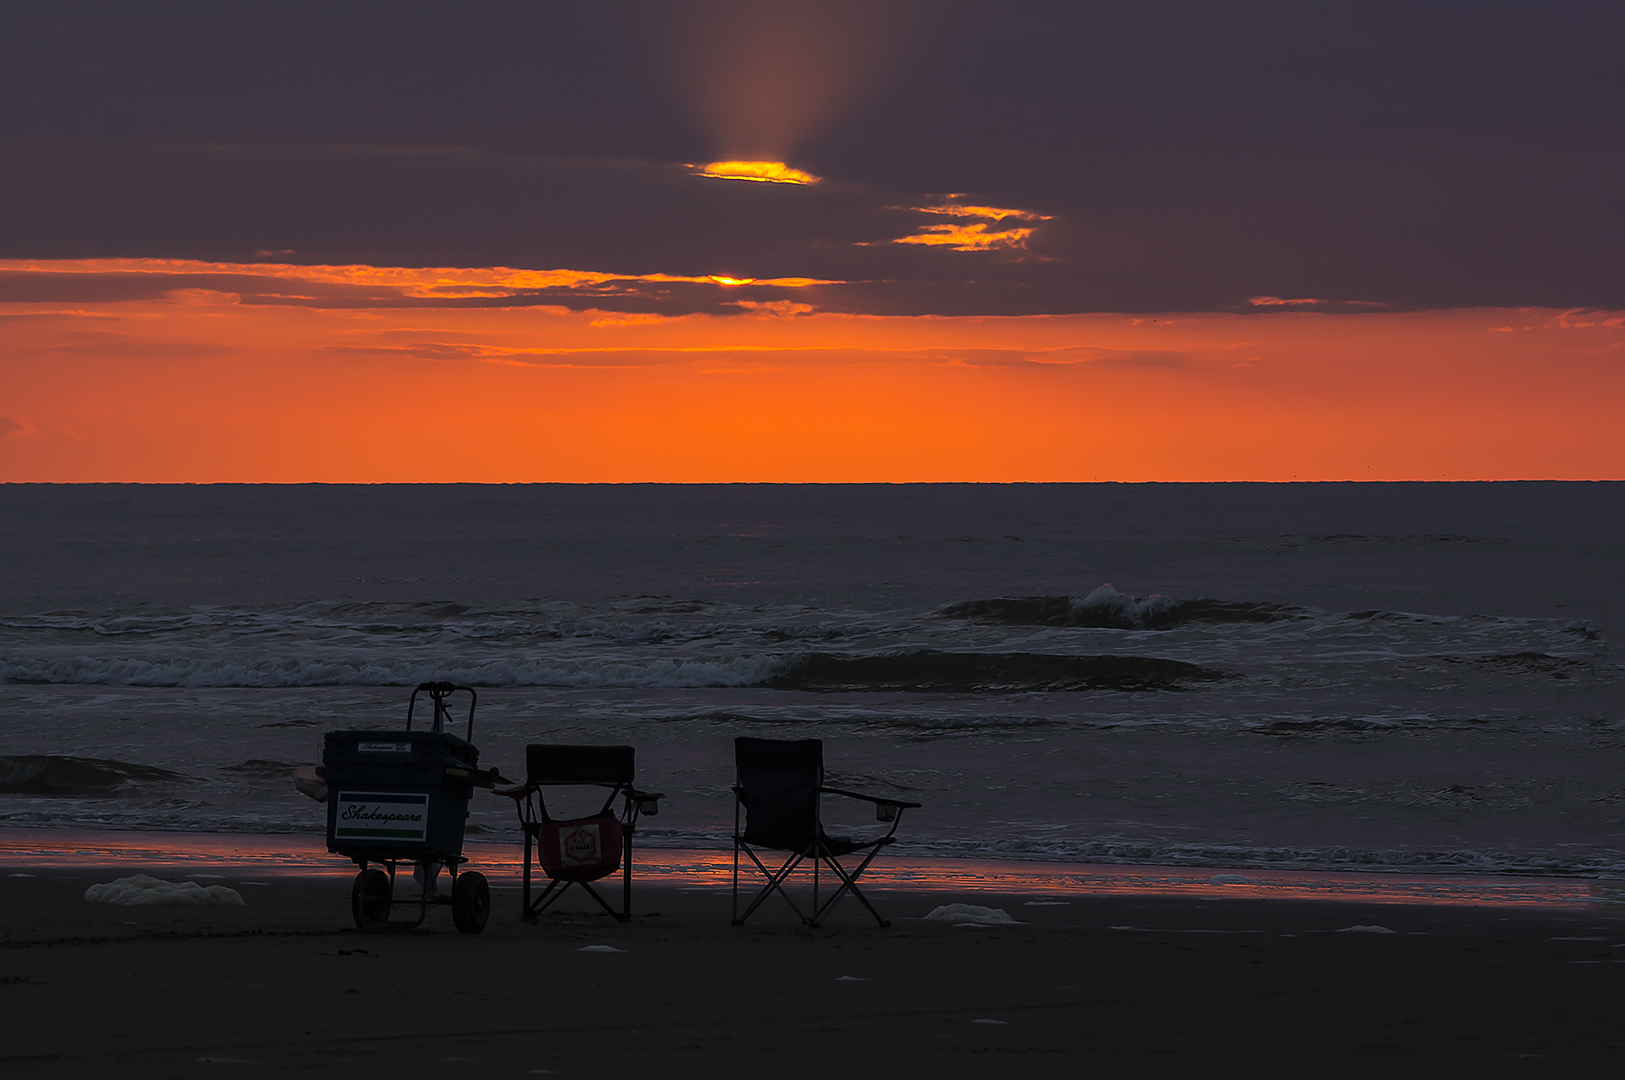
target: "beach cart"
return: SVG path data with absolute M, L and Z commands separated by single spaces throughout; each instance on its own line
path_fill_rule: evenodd
M 430 904 L 449 905 L 458 931 L 478 934 L 488 921 L 490 890 L 484 874 L 461 869 L 467 860 L 462 853 L 468 805 L 475 786 L 490 786 L 497 773 L 478 769 L 478 752 L 471 740 L 477 696 L 473 688 L 432 681 L 412 690 L 404 731 L 337 731 L 325 735 L 323 779 L 327 789 L 327 850 L 347 857 L 361 867 L 352 885 L 351 904 L 356 926 L 364 928 L 390 922 L 393 907 L 417 905 L 416 921 L 393 924 L 408 927 L 420 925 Z M 447 700 L 460 691 L 469 694 L 465 737 L 445 730 L 451 721 Z M 416 897 L 396 898 L 397 868 L 409 864 L 418 887 Z M 421 694 L 432 702 L 433 718 L 427 730 L 412 728 L 416 702 Z M 451 886 L 449 896 L 437 888 L 442 867 L 449 872 Z

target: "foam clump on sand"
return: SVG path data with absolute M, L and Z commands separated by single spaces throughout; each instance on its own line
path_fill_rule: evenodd
M 103 884 L 95 884 L 86 889 L 85 901 L 136 906 L 247 906 L 238 891 L 220 885 L 204 887 L 195 882 L 170 882 L 140 874 Z
M 945 922 L 957 926 L 977 926 L 982 927 L 1008 925 L 1025 925 L 1001 909 L 958 903 L 939 906 L 926 915 L 924 919 Z

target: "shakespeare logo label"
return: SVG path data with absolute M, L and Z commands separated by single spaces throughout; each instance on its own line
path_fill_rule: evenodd
M 411 742 L 383 742 L 363 741 L 357 743 L 357 751 L 363 753 L 410 753 L 412 748 Z
M 337 796 L 337 813 L 334 828 L 334 839 L 381 839 L 399 841 L 424 841 L 426 836 L 428 794 L 399 793 L 354 793 L 340 792 Z

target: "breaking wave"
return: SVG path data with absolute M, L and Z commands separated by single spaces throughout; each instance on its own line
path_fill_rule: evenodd
M 106 796 L 123 793 L 137 784 L 159 782 L 165 783 L 188 782 L 190 778 L 167 770 L 112 760 L 51 755 L 0 755 L 0 794 L 67 797 Z
M 985 692 L 1174 689 L 1191 682 L 1214 681 L 1232 677 L 1226 673 L 1180 661 L 1138 656 L 1076 656 L 1024 653 L 972 653 L 914 650 L 873 656 L 849 656 L 820 653 L 809 653 L 773 679 L 774 687 L 828 691 L 875 690 L 922 692 Z
M 1123 593 L 1106 583 L 1082 598 L 1068 595 L 1013 597 L 961 601 L 942 608 L 940 614 L 947 617 L 978 619 L 1009 624 L 1136 630 L 1165 630 L 1192 623 L 1221 624 L 1274 622 L 1301 617 L 1308 613 L 1303 608 L 1269 603 L 1224 601 L 1205 598 L 1178 599 L 1156 595 L 1141 599 Z
M 192 688 L 279 688 L 325 686 L 408 686 L 437 679 L 478 686 L 542 686 L 572 688 L 689 688 L 756 687 L 809 690 L 972 691 L 1154 690 L 1228 678 L 1232 675 L 1186 662 L 1149 657 L 956 652 L 919 649 L 870 656 L 812 652 L 711 659 L 619 661 L 501 660 L 434 663 L 421 661 L 269 659 L 261 660 L 181 659 L 162 661 L 81 657 L 0 661 L 0 677 L 12 684 L 76 684 Z

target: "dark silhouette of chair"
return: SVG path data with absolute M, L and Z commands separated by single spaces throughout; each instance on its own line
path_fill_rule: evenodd
M 662 794 L 639 791 L 634 787 L 635 751 L 631 746 L 589 746 L 532 744 L 526 747 L 527 778 L 524 785 L 497 791 L 515 799 L 525 843 L 522 918 L 532 922 L 572 885 L 579 885 L 611 916 L 624 923 L 631 915 L 632 839 L 639 816 L 656 814 Z M 550 816 L 546 800 L 546 788 L 584 786 L 609 789 L 601 808 L 592 816 L 562 820 Z M 621 905 L 618 911 L 590 884 L 619 871 L 623 876 Z M 550 880 L 546 888 L 532 901 L 532 858 Z
M 788 741 L 740 737 L 735 740 L 737 776 L 734 840 L 733 925 L 742 925 L 771 894 L 777 891 L 806 926 L 817 928 L 846 893 L 852 893 L 882 927 L 889 926 L 859 889 L 858 879 L 882 849 L 893 843 L 903 810 L 920 807 L 919 803 L 876 797 L 824 786 L 822 742 L 815 739 Z M 833 795 L 865 801 L 875 805 L 877 819 L 892 826 L 883 836 L 866 839 L 829 836 L 822 823 L 822 796 Z M 783 886 L 803 860 L 812 860 L 813 886 L 811 913 L 805 915 Z M 739 909 L 739 870 L 742 850 L 767 880 L 742 913 Z M 821 905 L 819 899 L 820 867 L 827 867 L 841 884 Z M 757 854 L 757 849 L 771 849 L 790 853 L 778 869 L 770 869 Z M 856 869 L 848 870 L 838 859 L 859 852 L 867 852 Z

